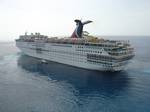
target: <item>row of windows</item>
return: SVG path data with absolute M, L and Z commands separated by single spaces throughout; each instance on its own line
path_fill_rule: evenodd
M 52 59 L 57 60 L 63 60 L 63 59 L 71 62 L 72 63 L 77 63 L 75 62 L 80 63 L 88 63 L 96 65 L 101 65 L 105 67 L 114 67 L 112 63 L 108 63 L 107 61 L 107 63 L 102 61 L 87 59 L 87 60 L 84 58 L 80 58 L 69 55 L 70 56 L 64 55 L 66 54 L 63 55 L 59 53 L 53 54 L 54 53 L 50 53 L 49 55 L 51 58 L 50 59 L 54 58 Z M 119 66 L 117 67 L 121 66 L 121 62 L 120 65 L 116 65 L 115 66 L 115 67 Z
M 97 65 L 101 65 L 105 67 L 113 67 L 113 65 L 111 63 L 99 62 L 92 60 L 87 60 L 89 63 Z
M 92 54 L 87 54 L 87 59 L 95 60 L 99 61 L 99 60 L 103 61 L 112 62 L 122 62 L 130 59 L 134 56 L 130 55 L 132 56 L 123 57 L 125 58 L 116 59 L 112 57 L 108 57 L 107 55 L 107 57 L 105 56 Z
M 102 47 L 90 46 L 79 46 L 76 48 L 87 48 L 94 49 L 98 49 Z
M 68 45 L 66 44 L 67 45 L 63 44 L 57 45 L 59 44 L 55 45 L 57 44 L 53 45 L 51 46 L 53 46 L 66 47 L 72 47 L 72 45 Z
M 98 51 L 86 50 L 82 50 L 78 49 L 75 51 L 85 52 L 98 53 L 102 53 L 102 51 Z
M 87 55 L 87 59 L 95 60 L 99 61 L 99 60 L 103 61 L 114 62 L 120 62 L 125 61 L 132 58 L 134 56 L 130 55 L 132 56 L 128 56 L 123 58 L 117 59 L 110 57 L 106 56 L 108 57 L 102 55 L 92 54 L 86 54 L 88 55 L 79 53 L 75 52 L 77 53 L 72 52 L 58 51 L 52 51 L 46 50 L 39 48 L 34 49 L 36 48 L 31 48 L 29 49 L 36 50 L 36 53 L 41 54 L 45 52 L 50 52 L 50 54 L 53 54 L 57 56 L 58 55 L 63 56 L 61 57 L 65 57 L 72 58 L 70 57 L 75 58 L 81 59 L 79 58 L 86 57 Z
M 94 53 L 98 53 L 101 54 L 103 49 L 99 49 L 99 51 L 93 50 L 92 50 L 84 49 L 86 50 L 82 49 L 77 49 L 76 51 L 83 52 L 87 53 L 86 52 Z M 63 47 L 61 46 L 69 47 L 73 47 L 68 45 L 67 46 L 65 45 L 52 45 L 55 46 L 60 46 Z M 41 47 L 42 51 L 48 51 L 50 50 L 43 49 Z M 110 51 L 110 55 L 111 54 L 117 55 L 117 53 L 111 53 Z M 59 49 L 53 49 L 53 50 L 57 51 Z M 70 49 L 67 50 L 71 52 L 72 49 L 68 50 Z M 40 47 L 41 46 L 37 47 L 40 48 Z M 32 46 L 31 49 L 33 48 L 34 49 Z M 52 50 L 51 48 L 50 51 L 51 50 Z M 29 47 L 29 46 L 28 45 L 28 47 Z M 91 46 L 90 45 L 90 47 L 91 47 Z
M 94 54 L 87 54 L 87 58 L 96 59 L 112 59 L 110 60 L 114 59 L 114 58 L 107 56 L 100 55 Z
M 44 51 L 43 52 L 41 48 L 37 48 L 36 50 L 32 48 L 32 50 L 35 50 L 36 52 L 36 53 L 40 54 L 44 53 L 43 54 L 52 56 L 53 57 L 63 58 L 63 59 L 75 61 L 80 62 L 85 62 L 86 57 L 85 57 L 86 55 L 73 53 L 69 52 L 65 52 L 61 51 L 62 52 L 55 51 L 47 52 L 46 50 Z M 122 58 L 115 60 L 113 58 L 100 55 L 92 54 L 87 54 L 87 59 L 87 60 L 96 64 L 98 63 L 102 63 L 102 62 L 106 64 L 107 63 L 109 63 L 117 61 L 117 63 L 120 62 L 125 61 L 131 58 L 132 58 L 132 56 L 128 57 Z
M 95 60 L 86 60 L 89 62 L 93 64 L 102 65 L 106 67 L 119 67 L 124 65 L 124 63 L 116 63 L 118 64 L 108 63 L 104 62 Z
M 62 51 L 58 50 L 60 51 L 56 50 L 47 50 L 40 48 L 32 48 L 22 47 L 25 48 L 35 50 L 39 53 L 44 52 L 53 52 L 53 53 L 57 52 L 63 54 L 77 55 L 81 56 L 85 56 L 85 54 L 76 52 Z

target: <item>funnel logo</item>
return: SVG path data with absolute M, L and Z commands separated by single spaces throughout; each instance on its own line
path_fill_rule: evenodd
M 79 20 L 75 20 L 76 24 L 76 28 L 73 33 L 71 37 L 72 38 L 82 38 L 83 27 L 84 25 L 92 22 L 93 21 L 88 21 L 90 20 L 83 22 L 82 22 Z

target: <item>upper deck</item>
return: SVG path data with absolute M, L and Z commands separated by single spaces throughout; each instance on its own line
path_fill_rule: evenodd
M 85 45 L 90 45 L 94 46 L 105 47 L 113 49 L 120 47 L 127 46 L 125 47 L 129 47 L 131 46 L 129 42 L 129 40 L 106 40 L 102 38 L 98 37 L 97 37 L 86 35 L 82 36 L 85 38 L 75 38 L 65 37 L 61 38 L 57 37 L 52 37 L 48 38 L 50 37 L 43 35 L 38 34 L 40 33 L 34 33 L 36 34 L 26 35 L 21 35 L 18 40 L 17 38 L 16 41 L 32 42 L 43 41 L 41 42 L 50 43 L 65 44 Z
M 94 51 L 92 50 L 98 49 L 100 50 L 101 48 L 105 50 L 109 55 L 114 56 L 119 56 L 134 55 L 134 49 L 131 45 L 127 39 L 127 41 L 121 40 L 107 40 L 100 38 L 92 36 L 86 35 L 84 35 L 84 38 L 75 38 L 65 37 L 61 38 L 55 37 L 48 38 L 48 36 L 42 35 L 41 35 L 38 33 L 34 34 L 28 35 L 21 35 L 19 39 L 15 40 L 17 41 L 24 42 L 35 42 L 50 43 L 54 45 L 57 44 L 57 46 L 60 45 L 78 45 L 79 50 L 82 51 L 86 51 L 88 47 L 89 48 L 91 49 L 88 49 Z

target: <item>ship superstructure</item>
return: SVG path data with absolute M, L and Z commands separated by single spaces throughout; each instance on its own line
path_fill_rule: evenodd
M 84 25 L 92 22 L 93 21 L 88 21 L 82 22 L 79 20 L 75 20 L 77 26 L 71 37 L 65 37 L 61 38 L 57 37 L 53 37 L 49 38 L 50 37 L 42 35 L 39 33 L 32 34 L 28 35 L 27 34 L 19 36 L 19 39 L 16 39 L 16 44 L 19 49 L 25 54 L 34 57 L 47 60 L 56 62 L 69 65 L 83 68 L 87 69 L 105 71 L 118 71 L 123 70 L 128 63 L 130 59 L 134 57 L 134 49 L 131 45 L 127 39 L 127 41 L 119 40 L 106 40 L 98 37 L 92 36 L 89 35 L 88 32 L 83 32 L 83 27 Z

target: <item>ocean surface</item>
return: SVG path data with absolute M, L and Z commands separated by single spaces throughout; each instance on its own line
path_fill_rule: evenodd
M 135 48 L 136 52 L 136 55 L 128 66 L 125 71 L 114 73 L 108 72 L 104 72 L 92 71 L 69 66 L 52 62 L 50 62 L 47 64 L 41 63 L 41 60 L 31 57 L 22 54 L 15 46 L 15 42 L 0 42 L 0 112 L 150 112 L 150 37 L 144 37 L 140 36 L 136 37 L 127 37 L 118 37 L 115 39 L 126 39 L 131 40 L 131 42 Z M 114 39 L 114 37 L 111 38 Z

